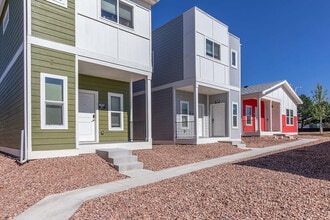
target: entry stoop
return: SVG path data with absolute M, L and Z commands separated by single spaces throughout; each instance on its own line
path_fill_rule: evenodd
M 240 148 L 245 149 L 246 148 L 246 144 L 243 143 L 245 142 L 239 141 L 232 141 L 231 143 L 232 145 L 237 147 Z
M 143 169 L 143 163 L 137 160 L 137 156 L 133 155 L 131 150 L 118 148 L 114 148 L 112 149 L 102 149 L 96 150 L 96 153 L 102 158 L 111 164 L 114 168 L 120 172 L 128 171 L 133 170 Z

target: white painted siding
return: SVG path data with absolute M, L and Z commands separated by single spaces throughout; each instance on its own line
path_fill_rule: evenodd
M 265 96 L 267 98 L 276 101 L 280 101 L 281 105 L 281 114 L 284 115 L 286 114 L 286 109 L 292 109 L 294 112 L 295 117 L 297 114 L 297 106 L 291 98 L 282 87 L 279 88 L 271 92 Z

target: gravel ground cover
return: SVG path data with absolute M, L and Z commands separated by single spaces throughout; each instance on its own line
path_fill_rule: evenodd
M 289 142 L 294 141 L 298 139 L 298 136 L 293 137 L 293 139 L 290 139 L 286 137 L 279 137 L 276 139 L 275 137 L 271 136 L 265 136 L 261 137 L 242 137 L 242 142 L 244 142 L 248 148 L 261 148 L 265 147 L 272 146 Z
M 274 154 L 270 154 L 232 164 L 221 165 L 145 186 L 132 189 L 86 202 L 82 206 L 71 219 L 207 219 L 330 219 L 330 139 L 323 138 L 322 140 L 309 144 L 280 151 Z
M 49 194 L 54 194 L 89 186 L 126 178 L 108 165 L 109 164 L 95 154 L 89 154 L 72 157 L 46 159 L 31 161 L 21 166 L 16 163 L 15 159 L 2 154 L 0 154 L 0 219 L 11 219 Z

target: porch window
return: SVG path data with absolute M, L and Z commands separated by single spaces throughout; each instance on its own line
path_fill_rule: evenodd
M 3 29 L 3 34 L 4 34 L 9 22 L 9 6 L 8 4 L 3 20 L 3 25 L 2 23 Z
M 41 81 L 40 89 L 41 95 L 40 93 L 41 101 L 41 129 L 68 129 L 67 117 L 68 119 L 67 112 L 67 76 L 61 76 L 43 73 L 41 73 L 40 83 Z
M 286 125 L 294 125 L 294 121 L 293 110 L 290 109 L 286 109 Z
M 214 58 L 220 60 L 220 45 L 210 40 L 206 39 L 206 55 Z
M 187 128 L 189 127 L 188 123 L 190 122 L 188 122 L 189 116 L 189 102 L 185 101 L 181 101 L 180 104 L 181 108 L 180 106 L 181 120 L 181 128 Z
M 123 121 L 123 94 L 109 93 L 108 94 L 108 114 L 109 126 L 109 130 L 117 130 L 121 131 L 124 130 Z
M 231 50 L 231 66 L 235 68 L 237 68 L 237 52 L 235 50 Z
M 118 23 L 125 26 L 132 28 L 133 28 L 133 7 L 120 1 L 116 0 L 101 0 L 101 17 Z M 118 19 L 119 16 L 119 21 Z
M 252 107 L 250 106 L 246 106 L 246 125 L 251 126 L 252 124 Z
M 238 105 L 237 103 L 233 103 L 232 106 L 232 124 L 233 128 L 237 128 L 238 126 Z

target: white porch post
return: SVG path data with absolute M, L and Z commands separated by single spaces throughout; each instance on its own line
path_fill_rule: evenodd
M 145 97 L 146 121 L 146 141 L 151 142 L 152 140 L 152 129 L 151 125 L 152 121 L 151 116 L 151 80 L 148 76 L 145 80 Z
M 176 104 L 176 89 L 174 86 L 172 89 L 173 98 L 172 102 L 173 100 L 173 111 L 172 109 L 173 113 L 173 143 L 175 143 L 177 138 L 177 119 Z
M 198 137 L 199 139 L 198 135 L 198 131 L 199 127 L 198 122 L 198 101 L 199 103 L 198 94 L 198 86 L 197 82 L 194 86 L 194 126 L 195 124 L 194 129 L 194 131 L 196 143 L 197 143 Z
M 209 95 L 207 95 L 207 117 L 208 115 L 207 119 L 208 117 L 207 123 L 208 127 L 207 132 L 206 131 L 205 137 L 210 137 L 210 128 L 211 130 L 210 126 L 211 122 L 210 124 L 210 106 Z
M 272 118 L 273 104 L 271 99 L 269 103 L 270 115 L 269 113 L 270 117 L 269 115 L 270 120 L 269 118 L 270 122 L 269 124 L 270 126 L 270 131 L 273 132 L 273 129 L 272 124 L 273 126 Z
M 130 141 L 133 142 L 133 125 L 134 127 L 133 122 L 133 82 L 131 81 L 129 86 L 130 90 Z
M 258 97 L 258 131 L 261 136 L 261 99 L 262 98 Z

